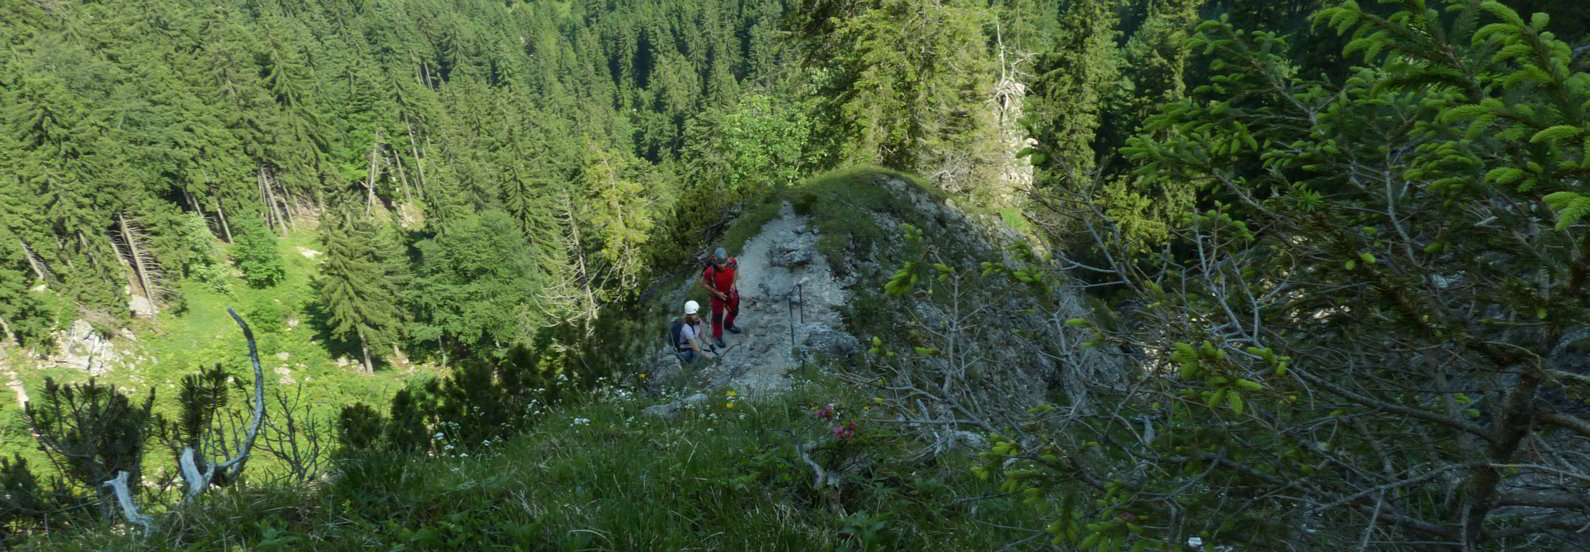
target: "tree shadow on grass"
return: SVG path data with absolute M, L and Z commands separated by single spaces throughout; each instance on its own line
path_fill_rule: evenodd
M 336 338 L 330 325 L 329 314 L 323 302 L 317 299 L 306 302 L 303 308 L 305 322 L 314 333 L 314 342 L 320 343 L 329 356 L 334 359 L 346 357 L 356 363 L 362 362 L 362 352 L 357 339 Z M 372 359 L 378 369 L 385 364 L 385 359 L 375 351 L 372 351 Z M 318 298 L 318 288 L 314 291 Z

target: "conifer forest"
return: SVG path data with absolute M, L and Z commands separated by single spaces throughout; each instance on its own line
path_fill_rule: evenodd
M 529 550 L 1590 551 L 1590 1 L 1539 0 L 0 0 L 0 548 L 23 550 Z M 737 289 L 720 297 L 712 266 L 734 266 Z M 698 318 L 707 327 L 681 342 L 676 329 Z

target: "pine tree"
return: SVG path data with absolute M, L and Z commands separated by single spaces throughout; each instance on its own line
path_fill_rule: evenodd
M 1197 182 L 1196 196 L 1168 226 L 1171 244 L 1145 255 L 1118 240 L 1119 221 L 1094 209 L 1076 208 L 1094 250 L 1086 264 L 1133 306 L 1131 325 L 1081 323 L 1098 343 L 1124 343 L 1165 356 L 1138 361 L 1123 375 L 1146 378 L 1144 387 L 1088 386 L 1116 409 L 1148 408 L 1165 414 L 1158 437 L 1105 444 L 1095 458 L 1131 458 L 1132 469 L 1157 474 L 1134 481 L 1131 497 L 1087 490 L 1057 498 L 1069 505 L 1052 520 L 1066 542 L 1115 542 L 1083 530 L 1094 508 L 1132 509 L 1135 516 L 1178 517 L 1169 527 L 1129 535 L 1144 546 L 1180 546 L 1188 533 L 1263 549 L 1333 549 L 1371 535 L 1383 546 L 1478 550 L 1524 548 L 1571 537 L 1587 511 L 1578 498 L 1590 491 L 1584 463 L 1538 451 L 1590 438 L 1578 350 L 1586 346 L 1590 198 L 1584 197 L 1590 78 L 1571 69 L 1573 49 L 1550 33 L 1548 15 L 1524 17 L 1498 1 L 1403 2 L 1389 17 L 1350 1 L 1319 13 L 1318 26 L 1347 35 L 1346 55 L 1363 60 L 1344 82 L 1300 70 L 1299 52 L 1282 33 L 1240 28 L 1229 18 L 1202 22 L 1190 47 L 1211 54 L 1213 79 L 1151 117 L 1124 151 L 1145 181 Z M 1123 463 L 1076 458 L 1062 469 L 1008 474 L 1007 484 L 1038 485 L 1118 473 Z M 1111 440 L 1110 435 L 1143 427 L 1140 420 L 1124 420 L 1050 445 L 1057 454 Z M 1213 504 L 1237 491 L 1248 497 L 1235 512 Z M 1069 427 L 1075 412 L 1051 416 L 1049 430 Z M 1081 188 L 1086 204 L 1097 205 L 1096 189 Z M 1117 316 L 1100 302 L 1097 321 Z M 1248 515 L 1240 530 L 1229 523 L 1233 515 Z M 1540 473 L 1562 478 L 1539 486 Z
M 101 516 L 110 520 L 113 502 L 104 483 L 121 471 L 130 473 L 132 485 L 140 480 L 144 450 L 154 398 L 153 388 L 141 404 L 112 386 L 99 384 L 92 380 L 82 384 L 60 384 L 47 377 L 38 402 L 26 405 L 24 415 L 29 427 L 37 436 L 40 448 L 48 453 L 56 468 L 83 489 L 96 493 L 99 497 Z
M 328 324 L 335 338 L 356 340 L 362 354 L 362 364 L 367 375 L 374 371 L 371 349 L 382 350 L 397 343 L 403 315 L 399 299 L 407 257 L 389 245 L 390 240 L 381 234 L 368 219 L 350 212 L 351 206 L 345 206 L 331 216 L 322 233 L 325 258 L 316 284 Z
M 845 133 L 845 160 L 924 173 L 952 189 L 962 189 L 982 180 L 990 169 L 989 144 L 996 143 L 986 101 L 991 97 L 995 71 L 983 28 L 994 16 L 984 4 L 963 0 L 880 0 L 833 8 L 856 16 L 835 22 L 833 29 L 803 36 L 810 59 L 832 48 L 843 79 L 829 108 L 827 124 Z
M 1043 174 L 1041 179 L 1072 191 L 1083 185 L 1097 165 L 1099 153 L 1093 148 L 1103 117 L 1114 92 L 1121 86 L 1119 54 L 1116 46 L 1118 17 L 1114 3 L 1103 0 L 1078 0 L 1069 4 L 1061 21 L 1060 34 L 1052 50 L 1043 54 L 1034 68 L 1038 75 L 1031 92 L 1038 99 L 1030 105 L 1033 116 L 1032 135 L 1039 144 L 1039 154 L 1033 161 Z

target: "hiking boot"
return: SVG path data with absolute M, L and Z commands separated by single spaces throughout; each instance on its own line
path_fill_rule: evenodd
M 736 326 L 730 326 L 723 328 L 727 331 L 736 334 L 742 333 L 742 330 Z
M 720 348 L 725 348 L 726 346 L 725 342 L 720 338 L 714 341 L 715 345 Z

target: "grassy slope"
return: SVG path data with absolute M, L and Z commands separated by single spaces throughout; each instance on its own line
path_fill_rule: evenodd
M 880 167 L 856 166 L 819 175 L 804 183 L 786 190 L 747 210 L 723 236 L 720 241 L 732 251 L 741 250 L 746 242 L 758 233 L 763 224 L 777 217 L 780 206 L 785 201 L 791 202 L 800 213 L 810 215 L 822 236 L 817 247 L 832 265 L 845 264 L 850 248 L 871 248 L 891 238 L 873 222 L 870 213 L 876 210 L 900 215 L 899 199 L 892 196 L 890 191 L 876 184 L 874 180 L 881 176 L 890 176 L 909 182 L 925 193 L 939 197 L 937 190 L 923 184 L 915 177 Z
M 918 465 L 900 461 L 910 444 L 890 436 L 887 429 L 863 421 L 862 436 L 841 445 L 831 435 L 831 424 L 815 418 L 811 409 L 816 403 L 837 402 L 842 415 L 858 414 L 865 398 L 834 391 L 835 386 L 811 383 L 789 395 L 763 403 L 735 402 L 720 390 L 710 405 L 666 421 L 640 414 L 648 400 L 606 399 L 554 414 L 529 433 L 468 457 L 394 459 L 389 457 L 349 458 L 343 464 L 341 477 L 318 489 L 263 488 L 213 494 L 194 514 L 166 518 L 155 537 L 146 541 L 106 532 L 58 540 L 36 539 L 29 547 L 60 550 L 149 549 L 353 550 L 357 549 L 712 550 L 976 550 L 1010 539 L 1010 533 L 968 519 L 973 512 L 987 522 L 1016 523 L 1012 500 L 954 502 L 954 497 L 998 494 L 987 484 L 967 475 L 968 458 L 949 458 Z M 812 456 L 828 466 L 852 457 L 863 466 L 837 488 L 812 489 L 812 473 L 794 453 L 796 444 L 811 441 L 826 444 Z
M 267 394 L 278 388 L 293 393 L 303 386 L 303 396 L 311 399 L 320 415 L 333 415 L 340 406 L 358 401 L 383 405 L 408 377 L 424 377 L 424 372 L 411 374 L 387 369 L 370 376 L 358 376 L 356 365 L 340 366 L 326 347 L 306 311 L 313 298 L 311 283 L 319 262 L 304 255 L 299 249 L 320 250 L 314 231 L 305 230 L 289 234 L 278 242 L 287 268 L 285 282 L 269 288 L 255 289 L 235 277 L 229 293 L 218 291 L 202 283 L 189 281 L 180 284 L 188 307 L 179 313 L 164 310 L 156 323 L 140 320 L 134 326 L 137 342 L 116 338 L 117 350 L 139 360 L 99 378 L 141 398 L 153 386 L 156 391 L 156 412 L 175 413 L 175 403 L 182 377 L 219 362 L 243 382 L 252 379 L 242 333 L 225 310 L 234 307 L 253 327 L 266 375 Z M 37 470 L 48 466 L 48 460 L 34 447 L 10 392 L 0 389 L 5 394 L 0 419 L 0 454 L 21 453 Z M 88 373 L 71 368 L 29 366 L 18 372 L 35 401 L 47 376 L 64 383 L 88 381 Z M 164 450 L 151 452 L 148 465 L 156 470 L 173 465 Z M 291 380 L 275 370 L 286 367 Z

